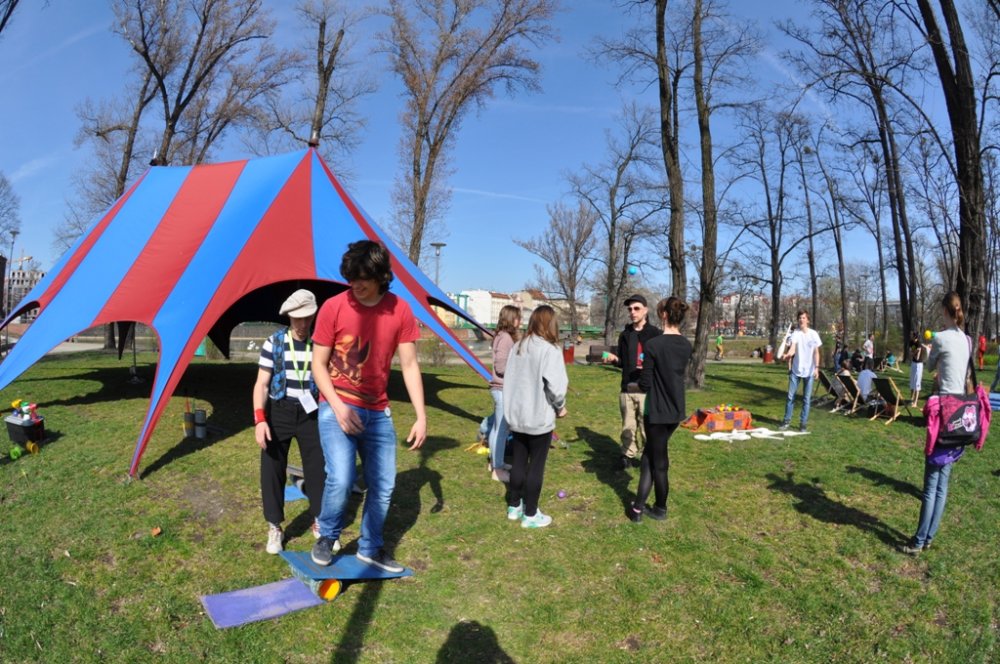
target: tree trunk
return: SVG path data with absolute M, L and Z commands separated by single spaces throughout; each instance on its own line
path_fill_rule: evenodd
M 683 176 L 680 163 L 677 86 L 680 77 L 672 73 L 666 54 L 665 16 L 668 0 L 656 0 L 655 22 L 657 51 L 656 58 L 658 81 L 661 149 L 667 176 L 671 205 L 668 238 L 672 293 L 682 300 L 686 300 L 686 265 L 684 243 L 684 204 L 685 200 Z M 699 3 L 694 12 L 701 12 Z

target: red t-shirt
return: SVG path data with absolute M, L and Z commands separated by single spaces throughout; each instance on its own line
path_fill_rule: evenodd
M 417 341 L 420 335 L 418 325 L 409 305 L 392 293 L 386 293 L 375 306 L 362 305 L 349 290 L 328 299 L 319 310 L 312 338 L 315 344 L 331 347 L 329 371 L 333 385 L 338 395 L 345 403 L 373 410 L 383 410 L 388 406 L 387 387 L 392 359 L 399 344 Z

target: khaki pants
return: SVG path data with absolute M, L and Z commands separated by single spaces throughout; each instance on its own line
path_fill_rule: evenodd
M 646 437 L 643 422 L 643 408 L 645 400 L 645 394 L 639 393 L 620 393 L 619 402 L 622 419 L 621 444 L 621 454 L 629 458 L 639 458 L 646 441 Z

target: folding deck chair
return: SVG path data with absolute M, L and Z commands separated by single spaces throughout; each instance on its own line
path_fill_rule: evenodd
M 891 377 L 876 377 L 873 382 L 873 386 L 885 404 L 881 409 L 877 408 L 875 414 L 869 419 L 874 420 L 882 414 L 891 410 L 891 415 L 885 423 L 886 425 L 890 424 L 900 416 L 900 406 L 905 407 L 908 414 L 912 416 L 910 409 L 909 402 L 903 398 L 898 388 Z
M 860 394 L 860 389 L 856 381 L 853 376 L 845 375 L 846 376 L 835 375 L 835 377 L 842 385 L 846 392 L 845 401 L 849 408 L 845 414 L 853 414 L 862 405 L 863 401 Z
M 826 373 L 821 370 L 819 372 L 819 379 L 820 383 L 826 391 L 826 394 L 816 399 L 813 405 L 818 405 L 819 402 L 833 399 L 834 407 L 831 412 L 835 412 L 839 411 L 845 402 L 850 400 L 843 385 L 840 381 L 835 379 L 832 381 Z

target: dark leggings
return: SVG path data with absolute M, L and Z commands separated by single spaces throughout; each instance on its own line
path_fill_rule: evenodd
M 280 524 L 284 521 L 284 496 L 288 458 L 292 437 L 298 442 L 305 483 L 305 493 L 309 500 L 309 513 L 318 518 L 321 509 L 323 490 L 326 476 L 324 459 L 319 437 L 317 411 L 307 415 L 297 399 L 270 400 L 268 420 L 272 438 L 260 455 L 260 480 L 264 517 L 269 523 Z
M 541 434 L 533 435 L 513 431 L 511 449 L 513 462 L 511 467 L 507 502 L 508 506 L 517 507 L 521 500 L 524 500 L 523 512 L 524 516 L 535 516 L 542 485 L 545 465 L 552 438 L 552 431 Z
M 668 470 L 669 466 L 668 443 L 669 439 L 678 426 L 678 423 L 656 424 L 645 421 L 647 440 L 641 459 L 640 476 L 635 504 L 640 507 L 646 503 L 651 489 L 655 491 L 655 507 L 665 509 L 669 490 Z

